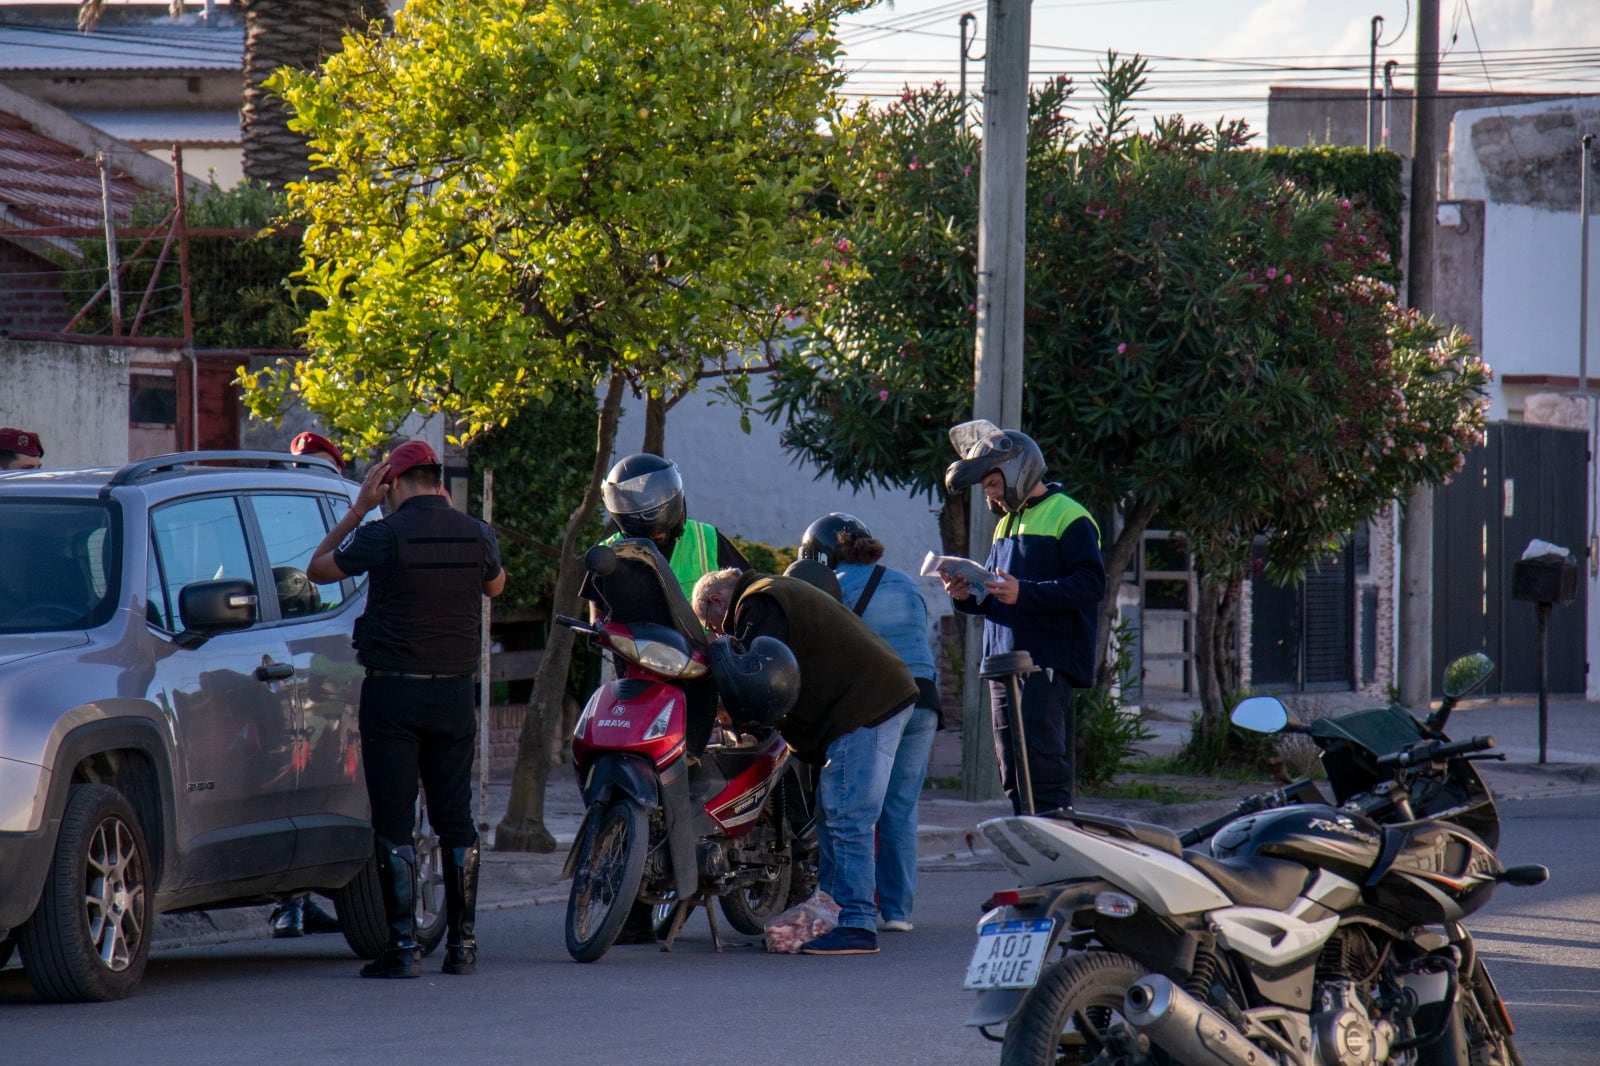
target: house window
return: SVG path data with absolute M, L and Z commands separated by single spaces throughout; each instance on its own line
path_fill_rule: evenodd
M 169 374 L 135 373 L 130 375 L 130 402 L 129 421 L 131 425 L 170 427 L 176 425 L 178 405 L 176 379 Z

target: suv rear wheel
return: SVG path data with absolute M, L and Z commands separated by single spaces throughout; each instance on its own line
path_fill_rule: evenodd
M 41 998 L 57 1002 L 114 1000 L 127 996 L 142 976 L 147 961 L 152 920 L 152 887 L 147 845 L 137 815 L 121 793 L 108 785 L 83 783 L 72 785 L 49 871 L 38 907 L 17 933 L 26 975 Z

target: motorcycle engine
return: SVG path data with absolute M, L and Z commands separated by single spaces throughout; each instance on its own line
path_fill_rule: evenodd
M 1321 1066 L 1372 1066 L 1386 1062 L 1396 1035 L 1395 1027 L 1386 1019 L 1373 1024 L 1352 982 L 1347 980 L 1325 980 L 1318 983 L 1314 998 L 1316 1009 L 1310 1017 L 1314 1035 L 1314 1061 Z

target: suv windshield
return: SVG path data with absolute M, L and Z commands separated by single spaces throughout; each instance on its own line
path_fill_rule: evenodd
M 0 512 L 0 633 L 30 633 L 91 628 L 108 620 L 116 607 L 119 552 L 113 509 L 100 500 L 7 499 Z

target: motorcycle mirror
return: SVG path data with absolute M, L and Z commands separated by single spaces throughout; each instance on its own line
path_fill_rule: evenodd
M 586 552 L 584 558 L 584 564 L 587 571 L 596 576 L 603 578 L 614 572 L 617 564 L 617 557 L 615 552 L 609 547 L 605 545 L 595 545 Z
M 1460 657 L 1449 664 L 1444 673 L 1443 692 L 1450 699 L 1459 699 L 1475 691 L 1485 683 L 1495 668 L 1494 660 L 1480 652 Z
M 1290 718 L 1286 707 L 1278 698 L 1270 696 L 1254 696 L 1240 701 L 1231 713 L 1230 720 L 1236 726 L 1254 732 L 1269 734 L 1280 732 L 1289 725 Z

